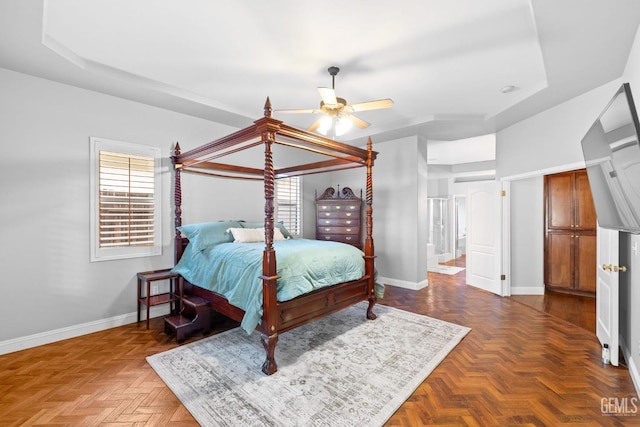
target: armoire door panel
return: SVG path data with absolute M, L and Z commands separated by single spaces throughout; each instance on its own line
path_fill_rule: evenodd
M 597 280 L 597 248 L 595 235 L 578 235 L 574 239 L 574 245 L 576 264 L 576 279 L 575 281 L 576 289 L 586 292 L 595 292 Z
M 573 224 L 572 193 L 572 175 L 564 174 L 559 174 L 547 179 L 547 203 L 548 207 L 547 214 L 548 227 L 553 229 L 562 228 L 571 228 Z
M 572 242 L 573 238 L 571 234 L 565 233 L 549 233 L 547 239 L 547 285 L 553 287 L 571 289 L 573 276 L 572 275 Z
M 576 228 L 583 229 L 595 229 L 597 225 L 595 208 L 586 172 L 582 173 L 576 173 L 575 180 L 575 216 L 576 214 L 575 222 Z

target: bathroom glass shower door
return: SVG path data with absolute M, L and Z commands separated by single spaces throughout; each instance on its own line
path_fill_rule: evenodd
M 450 199 L 446 197 L 429 197 L 427 206 L 428 224 L 428 229 L 429 233 L 427 241 L 428 245 L 428 265 L 432 266 L 445 261 L 452 259 L 451 246 L 451 228 L 450 205 Z

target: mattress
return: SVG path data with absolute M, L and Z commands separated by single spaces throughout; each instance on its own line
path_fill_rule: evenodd
M 198 251 L 187 245 L 181 259 L 172 270 L 194 285 L 204 288 L 222 295 L 233 305 L 244 310 L 245 314 L 240 325 L 249 335 L 260 322 L 263 313 L 262 306 L 262 265 L 264 242 L 250 243 L 234 243 L 217 244 Z M 359 279 L 365 275 L 363 252 L 354 246 L 337 242 L 305 239 L 288 239 L 272 243 L 276 253 L 277 273 L 277 301 L 286 301 L 320 288 Z

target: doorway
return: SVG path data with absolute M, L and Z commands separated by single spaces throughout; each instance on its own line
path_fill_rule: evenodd
M 454 236 L 454 257 L 457 259 L 466 256 L 467 221 L 466 200 L 466 196 L 457 195 L 453 195 L 454 215 L 453 219 L 454 221 L 453 227 L 455 232 Z
M 466 241 L 467 218 L 466 213 L 466 196 L 448 196 L 428 197 L 427 209 L 428 223 L 427 254 L 427 261 L 428 271 L 444 274 L 455 274 L 465 269 Z

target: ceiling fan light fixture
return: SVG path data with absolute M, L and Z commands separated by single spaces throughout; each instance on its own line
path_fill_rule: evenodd
M 321 99 L 319 109 L 275 110 L 288 113 L 324 113 L 325 117 L 316 120 L 307 130 L 311 132 L 317 132 L 325 136 L 329 134 L 334 138 L 343 135 L 355 126 L 361 129 L 366 128 L 371 124 L 350 113 L 354 113 L 392 107 L 393 101 L 389 98 L 363 102 L 353 104 L 349 104 L 345 98 L 336 96 L 335 87 L 335 78 L 340 70 L 336 65 L 328 68 L 328 71 L 332 78 L 332 83 L 331 88 L 323 87 L 318 87 L 318 91 Z
M 333 125 L 333 118 L 330 116 L 324 116 L 320 121 L 319 128 L 318 126 L 317 132 L 322 134 L 323 135 L 327 135 L 327 134 L 332 127 Z
M 344 134 L 349 131 L 349 130 L 352 126 L 352 122 L 349 118 L 345 116 L 341 116 L 336 119 L 335 126 L 335 132 L 336 136 L 340 136 Z
M 326 116 L 320 119 L 318 127 L 316 130 L 319 133 L 323 135 L 331 134 L 333 136 L 339 136 L 343 135 L 350 130 L 353 124 L 349 116 L 347 115 L 342 115 L 340 116 Z

